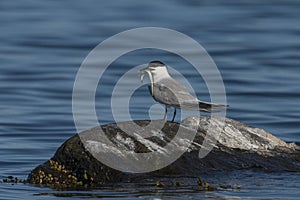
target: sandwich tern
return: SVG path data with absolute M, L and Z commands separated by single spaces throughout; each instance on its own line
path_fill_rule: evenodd
M 158 102 L 165 105 L 165 111 L 163 120 L 166 120 L 167 112 L 169 107 L 174 107 L 174 111 L 172 121 L 173 122 L 175 118 L 176 114 L 176 109 L 193 110 L 208 112 L 220 111 L 220 108 L 228 107 L 226 105 L 216 104 L 211 103 L 202 101 L 193 96 L 182 84 L 178 82 L 170 76 L 168 72 L 167 67 L 163 62 L 159 61 L 151 61 L 146 68 L 140 70 L 140 77 L 142 82 L 146 73 L 148 74 L 150 80 L 150 84 L 149 89 L 152 97 Z

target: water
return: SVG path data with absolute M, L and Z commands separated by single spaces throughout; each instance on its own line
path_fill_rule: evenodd
M 0 174 L 2 178 L 11 175 L 24 179 L 31 169 L 50 158 L 58 147 L 75 132 L 72 114 L 72 90 L 75 77 L 80 64 L 91 50 L 99 43 L 108 37 L 128 29 L 147 26 L 154 26 L 174 29 L 188 35 L 202 44 L 215 61 L 223 77 L 227 93 L 227 99 L 230 106 L 227 116 L 266 130 L 287 141 L 300 143 L 299 125 L 300 113 L 300 23 L 299 2 L 295 0 L 283 1 L 254 1 L 243 3 L 236 1 L 227 2 L 223 0 L 213 2 L 207 1 L 167 1 L 158 3 L 135 1 L 113 1 L 108 2 L 92 1 L 33 1 L 0 1 L 0 8 L 0 59 L 1 63 L 0 68 Z M 257 174 L 249 181 L 237 178 L 236 184 L 245 184 L 240 191 L 202 192 L 184 189 L 180 190 L 156 190 L 150 187 L 132 186 L 81 192 L 60 192 L 49 189 L 20 184 L 14 185 L 0 183 L 0 198 L 5 199 L 59 199 L 64 196 L 75 199 L 97 197 L 120 199 L 132 199 L 139 198 L 146 199 L 163 198 L 167 199 L 190 198 L 202 198 L 231 199 L 236 197 L 247 198 L 297 198 L 299 194 L 297 186 L 300 174 L 292 173 L 282 174 Z M 112 86 L 116 79 L 132 67 L 149 61 L 158 59 L 168 62 L 187 77 L 191 83 L 201 82 L 185 61 L 171 54 L 150 49 L 125 55 L 117 60 L 103 78 L 102 83 L 103 90 L 97 90 L 97 113 L 103 124 L 113 121 L 108 104 Z M 132 116 L 135 120 L 149 118 L 144 109 L 154 104 L 145 87 L 133 95 L 138 99 L 131 108 Z M 197 91 L 198 96 L 205 100 L 210 100 L 204 84 Z M 249 184 L 256 180 L 260 184 Z

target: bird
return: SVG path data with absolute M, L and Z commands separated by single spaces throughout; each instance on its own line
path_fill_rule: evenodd
M 146 68 L 140 70 L 140 78 L 142 83 L 146 73 L 149 77 L 150 81 L 149 90 L 154 100 L 160 103 L 165 105 L 165 111 L 163 119 L 165 122 L 169 106 L 174 108 L 173 118 L 172 116 L 172 121 L 173 123 L 176 115 L 176 109 L 190 110 L 194 110 L 208 112 L 216 112 L 228 105 L 216 104 L 207 102 L 199 100 L 190 93 L 185 86 L 180 83 L 169 75 L 167 67 L 163 62 L 159 61 L 151 61 Z

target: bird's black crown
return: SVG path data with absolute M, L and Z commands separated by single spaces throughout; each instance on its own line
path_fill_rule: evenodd
M 163 66 L 161 65 L 165 66 L 165 64 L 163 62 L 159 61 L 151 61 L 149 64 L 149 66 L 154 67 Z

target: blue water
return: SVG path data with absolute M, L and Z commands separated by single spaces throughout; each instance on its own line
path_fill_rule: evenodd
M 0 174 L 1 178 L 11 175 L 24 179 L 33 168 L 50 158 L 58 147 L 68 138 L 76 133 L 72 115 L 72 90 L 76 74 L 83 60 L 94 47 L 108 37 L 128 29 L 149 26 L 170 28 L 182 32 L 199 42 L 209 53 L 217 65 L 222 75 L 227 93 L 227 99 L 230 106 L 227 116 L 266 130 L 286 141 L 300 143 L 300 11 L 300 2 L 296 0 L 278 1 L 261 1 L 255 0 L 243 3 L 237 0 L 228 2 L 224 0 L 214 1 L 167 1 L 156 3 L 149 1 L 57 1 L 17 1 L 0 1 L 0 4 L 0 130 Z M 211 198 L 222 199 L 238 197 L 245 198 L 296 198 L 300 195 L 297 186 L 300 174 L 288 173 L 286 174 L 259 174 L 248 183 L 257 180 L 259 184 L 245 184 L 241 191 L 209 192 L 199 192 L 182 190 L 174 195 L 174 191 L 153 191 L 153 188 L 129 187 L 122 189 L 111 188 L 83 193 L 77 193 L 57 195 L 59 192 L 49 189 L 20 184 L 14 185 L 0 183 L 0 199 L 60 199 L 63 195 L 79 199 L 83 197 L 102 197 L 118 199 L 129 199 L 140 198 L 145 199 L 164 198 L 168 199 L 189 198 Z M 96 99 L 101 98 L 102 104 L 97 103 L 97 113 L 102 123 L 113 122 L 109 105 L 109 99 L 112 85 L 125 69 L 157 59 L 173 64 L 175 68 L 185 75 L 191 83 L 200 81 L 188 67 L 184 67 L 187 63 L 174 55 L 154 50 L 147 50 L 129 54 L 119 58 L 103 78 L 103 90 L 97 91 Z M 133 119 L 145 119 L 150 117 L 143 109 L 154 103 L 145 88 L 140 88 L 140 92 L 134 95 L 139 100 L 131 110 Z M 197 96 L 209 101 L 209 96 L 204 86 L 197 91 Z M 242 184 L 246 182 L 237 178 L 234 184 Z

